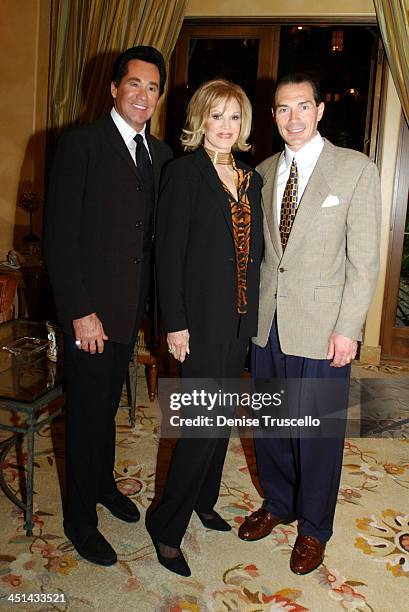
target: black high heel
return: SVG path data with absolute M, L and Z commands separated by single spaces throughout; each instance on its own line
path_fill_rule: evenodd
M 231 525 L 220 516 L 217 512 L 213 510 L 211 518 L 206 518 L 197 511 L 196 512 L 199 518 L 202 523 L 206 528 L 218 531 L 225 532 L 229 531 L 232 529 Z
M 163 566 L 170 571 L 179 575 L 187 577 L 191 575 L 191 571 L 187 563 L 181 550 L 179 548 L 179 555 L 175 557 L 166 557 L 161 554 L 160 549 L 160 543 L 156 541 L 152 538 L 153 545 L 154 545 L 158 561 Z

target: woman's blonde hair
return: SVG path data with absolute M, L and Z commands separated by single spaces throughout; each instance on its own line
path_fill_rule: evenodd
M 227 102 L 232 99 L 236 99 L 240 106 L 241 110 L 241 124 L 239 136 L 236 142 L 233 146 L 233 150 L 247 151 L 251 146 L 246 142 L 251 130 L 252 112 L 252 108 L 249 100 L 243 89 L 238 85 L 223 79 L 218 79 L 206 82 L 197 89 L 190 100 L 187 110 L 187 115 L 185 125 L 180 139 L 185 151 L 192 151 L 198 148 L 202 143 L 206 124 L 211 112 L 211 109 L 221 101 Z

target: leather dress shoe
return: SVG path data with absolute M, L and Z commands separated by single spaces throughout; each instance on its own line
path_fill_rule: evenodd
M 117 560 L 117 555 L 113 548 L 96 527 L 85 530 L 76 530 L 65 525 L 64 530 L 65 534 L 81 557 L 93 563 L 104 566 L 109 566 L 115 564 Z
M 200 520 L 205 527 L 209 529 L 219 531 L 226 532 L 232 529 L 231 525 L 220 516 L 217 512 L 213 510 L 210 518 L 206 517 L 201 513 L 197 511 L 196 512 Z
M 256 541 L 268 536 L 279 523 L 287 524 L 293 521 L 295 519 L 285 519 L 275 516 L 262 507 L 251 514 L 247 517 L 240 527 L 238 533 L 239 538 L 246 541 Z
M 317 568 L 323 561 L 326 544 L 326 542 L 323 542 L 312 536 L 308 536 L 298 535 L 292 551 L 290 562 L 290 569 L 295 573 L 301 575 L 308 574 Z
M 113 515 L 119 519 L 129 523 L 136 522 L 140 519 L 140 513 L 133 501 L 119 491 L 117 491 L 114 495 L 101 497 L 98 501 L 100 503 L 110 511 Z

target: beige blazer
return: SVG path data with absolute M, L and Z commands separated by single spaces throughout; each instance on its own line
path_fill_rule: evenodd
M 366 156 L 356 151 L 335 146 L 325 139 L 325 144 L 302 197 L 284 254 L 282 250 L 277 220 L 276 183 L 280 154 L 267 158 L 256 168 L 263 178 L 262 200 L 264 215 L 265 253 L 261 268 L 260 297 L 258 333 L 253 342 L 262 347 L 266 345 L 276 309 L 279 337 L 282 350 L 285 354 L 321 359 L 326 359 L 329 335 L 334 331 L 356 340 L 360 339 L 366 316 L 377 281 L 379 264 L 380 202 L 379 176 L 375 164 Z

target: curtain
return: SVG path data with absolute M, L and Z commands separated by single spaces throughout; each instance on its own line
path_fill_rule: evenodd
M 388 62 L 406 119 L 409 126 L 409 0 L 374 0 L 375 9 Z
M 90 122 L 107 112 L 113 103 L 110 93 L 110 75 L 113 63 L 118 54 L 127 48 L 139 44 L 152 45 L 163 53 L 165 61 L 169 61 L 182 24 L 185 10 L 186 0 L 112 0 L 108 2 L 104 0 L 53 0 L 50 70 L 50 89 L 48 122 L 50 130 L 57 132 L 70 125 Z

